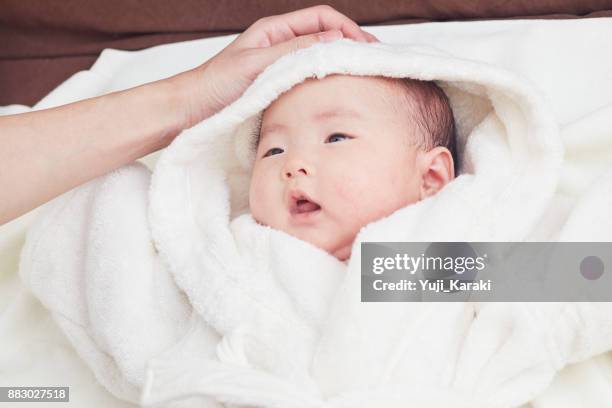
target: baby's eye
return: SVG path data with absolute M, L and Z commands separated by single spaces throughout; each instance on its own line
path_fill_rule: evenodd
M 272 148 L 265 153 L 263 157 L 266 157 L 282 153 L 284 152 L 284 150 L 280 148 Z
M 331 143 L 347 139 L 350 139 L 351 137 L 341 133 L 334 133 L 327 138 L 326 142 Z

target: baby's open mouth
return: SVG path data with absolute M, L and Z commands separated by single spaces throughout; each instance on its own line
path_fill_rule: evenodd
M 315 211 L 320 210 L 321 207 L 316 203 L 308 200 L 309 199 L 300 199 L 296 201 L 296 203 L 295 208 L 293 212 L 296 213 L 303 213 Z
M 290 213 L 293 215 L 302 214 L 306 215 L 307 214 L 316 212 L 321 210 L 321 206 L 317 203 L 301 192 L 297 192 L 291 195 L 290 204 Z

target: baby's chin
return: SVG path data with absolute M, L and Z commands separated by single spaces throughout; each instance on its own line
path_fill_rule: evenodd
M 351 255 L 352 247 L 352 243 L 351 245 L 347 245 L 340 248 L 332 253 L 337 259 L 343 262 L 347 262 Z
M 352 240 L 350 243 L 334 242 L 322 242 L 309 236 L 304 236 L 300 233 L 282 228 L 276 228 L 261 220 L 255 217 L 253 217 L 256 223 L 263 226 L 268 226 L 272 228 L 277 229 L 297 238 L 307 242 L 329 253 L 342 262 L 346 262 L 350 258 L 352 250 Z M 320 237 L 320 234 L 316 235 Z
M 321 242 L 319 237 L 324 233 L 320 233 L 314 240 L 300 238 L 324 250 L 330 254 L 335 257 L 340 261 L 347 262 L 351 255 L 352 250 L 352 246 L 354 239 L 341 241 L 335 240 L 333 241 Z

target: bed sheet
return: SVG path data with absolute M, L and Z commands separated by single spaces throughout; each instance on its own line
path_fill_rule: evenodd
M 572 20 L 527 20 L 435 23 L 367 28 L 385 42 L 425 44 L 462 57 L 494 63 L 527 77 L 549 100 L 555 114 L 566 119 L 562 127 L 571 125 L 590 115 L 612 112 L 612 18 Z M 19 254 L 29 224 L 37 212 L 33 211 L 0 228 L 0 345 L 0 386 L 54 385 L 71 387 L 71 406 L 128 407 L 133 405 L 117 400 L 98 384 L 91 372 L 78 357 L 49 314 L 22 286 L 17 277 Z M 136 52 L 105 50 L 91 69 L 77 73 L 32 107 L 17 105 L 0 107 L 0 115 L 46 108 L 130 87 L 169 76 L 198 65 L 215 54 L 231 41 L 234 35 L 159 46 Z M 600 407 L 605 400 L 612 406 L 612 353 L 607 353 L 582 363 L 569 366 L 561 372 L 547 392 L 531 403 L 532 408 L 565 407 Z M 599 169 L 611 163 L 595 163 L 590 178 L 596 178 Z M 155 163 L 156 154 L 142 160 L 150 167 Z M 563 96 L 579 91 L 583 98 L 570 99 Z M 571 148 L 572 139 L 563 140 Z

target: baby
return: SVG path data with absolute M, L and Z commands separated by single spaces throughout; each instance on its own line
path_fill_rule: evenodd
M 250 209 L 257 222 L 285 232 L 325 250 L 345 262 L 350 256 L 352 244 L 361 228 L 401 208 L 435 194 L 454 178 L 455 128 L 452 112 L 446 94 L 432 82 L 376 77 L 334 75 L 319 79 L 309 79 L 283 94 L 266 109 L 263 115 L 258 139 L 249 195 Z

